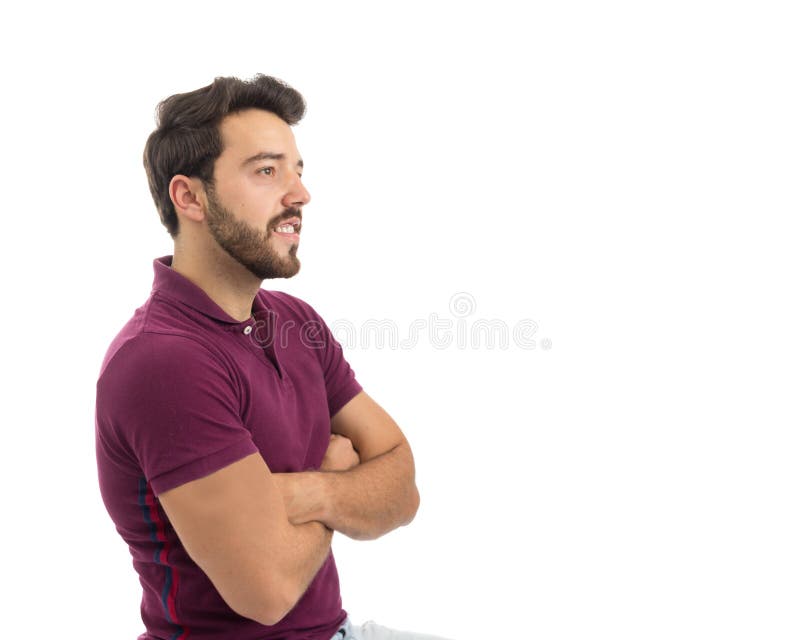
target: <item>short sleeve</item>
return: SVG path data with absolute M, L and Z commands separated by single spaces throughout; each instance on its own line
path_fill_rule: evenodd
M 346 404 L 361 391 L 362 387 L 356 379 L 354 372 L 344 355 L 342 346 L 335 338 L 331 330 L 319 314 L 307 303 L 296 297 L 291 297 L 292 301 L 303 308 L 303 316 L 311 318 L 303 322 L 301 338 L 305 346 L 315 352 L 319 360 L 324 377 L 327 395 L 329 414 L 332 417 Z
M 239 407 L 239 395 L 234 377 L 221 360 L 202 344 L 188 337 L 160 334 L 142 334 L 124 344 L 109 362 L 98 381 L 97 394 L 97 425 L 108 446 L 126 450 L 108 452 L 118 458 L 123 453 L 134 459 L 156 494 L 208 475 L 238 460 L 258 451 L 250 432 L 242 423 Z
M 355 373 L 344 356 L 342 346 L 334 337 L 328 326 L 320 319 L 324 345 L 321 353 L 323 371 L 325 379 L 330 417 L 334 416 L 337 412 L 363 389 L 355 377 Z

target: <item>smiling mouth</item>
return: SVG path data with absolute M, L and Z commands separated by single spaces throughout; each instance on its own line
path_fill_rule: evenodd
M 299 236 L 302 225 L 300 219 L 295 217 L 281 222 L 272 229 L 273 232 L 279 235 L 286 236 Z

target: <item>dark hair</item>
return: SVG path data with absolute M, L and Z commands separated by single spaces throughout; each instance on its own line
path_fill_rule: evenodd
M 173 176 L 180 174 L 199 178 L 206 184 L 213 184 L 213 171 L 215 161 L 223 151 L 219 125 L 226 115 L 250 108 L 258 108 L 275 114 L 289 125 L 294 125 L 301 120 L 305 112 L 305 101 L 300 93 L 282 81 L 272 77 L 259 74 L 250 80 L 244 81 L 234 77 L 217 77 L 212 84 L 197 90 L 168 97 L 159 104 L 156 111 L 156 128 L 149 136 L 144 149 L 144 165 L 151 193 L 163 223 L 172 237 L 178 235 L 178 219 L 169 194 L 169 184 Z

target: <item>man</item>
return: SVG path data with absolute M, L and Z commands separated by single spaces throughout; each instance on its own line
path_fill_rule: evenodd
M 290 128 L 302 118 L 306 105 L 298 92 L 274 78 L 259 76 L 248 82 L 221 77 L 205 88 L 167 98 L 159 107 L 157 128 L 148 139 L 143 157 L 150 188 L 162 221 L 174 240 L 174 255 L 156 260 L 153 293 L 113 341 L 104 360 L 97 385 L 96 436 L 100 489 L 106 508 L 129 548 L 143 588 L 141 612 L 147 630 L 139 639 L 235 639 L 428 638 L 394 631 L 369 623 L 361 627 L 351 624 L 342 608 L 337 572 L 330 547 L 333 530 L 357 539 L 373 539 L 411 521 L 418 507 L 412 452 L 394 420 L 363 391 L 327 326 L 308 304 L 288 294 L 259 289 L 264 278 L 288 278 L 299 272 L 298 248 L 304 209 L 310 197 L 302 182 L 303 163 Z

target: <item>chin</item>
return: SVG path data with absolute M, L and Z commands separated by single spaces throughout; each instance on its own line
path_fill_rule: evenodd
M 287 279 L 297 275 L 301 266 L 299 261 L 297 261 L 291 265 L 285 265 L 285 268 L 264 270 L 257 272 L 253 271 L 254 275 L 255 275 L 263 280 L 280 279 Z

